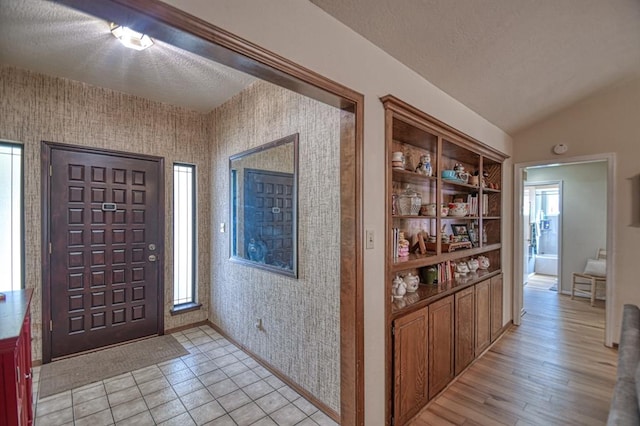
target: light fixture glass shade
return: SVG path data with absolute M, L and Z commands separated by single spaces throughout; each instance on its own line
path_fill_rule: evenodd
M 110 27 L 111 33 L 125 46 L 132 49 L 140 51 L 145 49 L 153 45 L 152 39 L 148 36 L 123 26 L 111 22 Z

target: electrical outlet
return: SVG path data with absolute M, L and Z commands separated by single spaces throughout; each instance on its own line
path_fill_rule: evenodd
M 365 240 L 366 240 L 365 244 L 365 248 L 368 249 L 374 249 L 374 231 L 372 230 L 366 230 L 365 235 Z

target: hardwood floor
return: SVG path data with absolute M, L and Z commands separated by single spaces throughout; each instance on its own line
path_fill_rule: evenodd
M 551 287 L 557 285 L 557 276 L 553 276 L 537 274 L 534 274 L 528 278 L 528 281 L 525 287 L 529 288 L 529 289 L 533 288 L 545 290 L 550 290 Z
M 618 351 L 604 346 L 604 301 L 597 301 L 596 307 L 590 307 L 588 299 L 580 298 L 572 301 L 569 297 L 550 291 L 524 287 L 526 313 L 522 318 L 522 325 L 510 329 L 479 359 L 439 396 L 432 401 L 410 424 L 414 426 L 441 425 L 605 425 L 615 379 Z

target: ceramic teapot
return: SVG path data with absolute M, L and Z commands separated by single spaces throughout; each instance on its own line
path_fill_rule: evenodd
M 436 216 L 437 208 L 437 204 L 433 203 L 429 203 L 431 204 L 426 204 L 421 206 L 420 213 L 420 215 L 425 216 L 432 216 L 430 217 Z
M 484 256 L 478 256 L 479 268 L 479 269 L 484 270 L 488 269 L 490 265 L 490 262 L 488 258 Z
M 415 292 L 418 288 L 419 284 L 419 277 L 410 273 L 409 273 L 404 277 L 404 281 L 406 285 L 406 288 L 407 292 L 411 293 Z
M 405 282 L 400 276 L 396 276 L 393 281 L 392 290 L 392 294 L 394 298 L 399 299 L 403 297 L 406 293 L 407 291 L 407 287 Z
M 479 267 L 479 261 L 476 259 L 473 258 L 467 261 L 467 265 L 470 271 L 471 272 L 475 272 Z
M 465 275 L 469 272 L 469 268 L 467 264 L 464 262 L 460 262 L 456 264 L 456 272 L 457 272 L 461 275 Z

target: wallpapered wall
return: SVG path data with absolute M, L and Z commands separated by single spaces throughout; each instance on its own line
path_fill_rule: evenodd
M 77 82 L 43 75 L 0 65 L 0 138 L 24 143 L 25 179 L 24 186 L 25 212 L 25 274 L 26 286 L 35 290 L 32 305 L 33 359 L 42 360 L 41 278 L 41 196 L 40 167 L 41 140 L 160 156 L 165 158 L 165 287 L 164 302 L 165 330 L 207 319 L 208 310 L 210 273 L 209 269 L 210 245 L 209 135 L 211 130 L 210 116 Z M 198 299 L 203 305 L 201 310 L 173 316 L 168 313 L 172 305 L 173 282 L 172 253 L 172 165 L 174 161 L 196 164 L 197 177 L 199 229 L 198 236 Z
M 165 158 L 165 330 L 209 319 L 234 338 L 339 413 L 340 385 L 339 318 L 340 274 L 339 110 L 266 83 L 259 81 L 208 115 L 81 83 L 0 65 L 0 139 L 24 143 L 25 162 L 25 286 L 34 289 L 32 308 L 33 359 L 42 360 L 41 185 L 41 140 L 160 156 Z M 300 160 L 298 226 L 299 280 L 229 262 L 229 235 L 217 233 L 218 223 L 229 221 L 228 156 L 294 133 L 300 133 Z M 202 310 L 170 316 L 173 287 L 172 256 L 172 162 L 196 163 L 198 180 L 198 301 L 203 304 Z M 264 328 L 261 332 L 253 326 L 257 317 L 262 319 Z
M 263 82 L 257 82 L 213 112 L 215 141 L 212 154 L 212 193 L 217 202 L 212 207 L 212 220 L 215 225 L 229 221 L 228 158 L 234 154 L 295 133 L 299 133 L 299 180 L 298 229 L 299 279 L 295 279 L 229 262 L 229 235 L 217 233 L 212 236 L 212 257 L 211 320 L 231 336 L 333 409 L 339 412 L 340 398 L 340 334 L 339 317 L 340 295 L 340 204 L 339 173 L 340 113 L 337 109 Z M 258 318 L 262 319 L 264 330 L 259 330 L 253 325 Z

